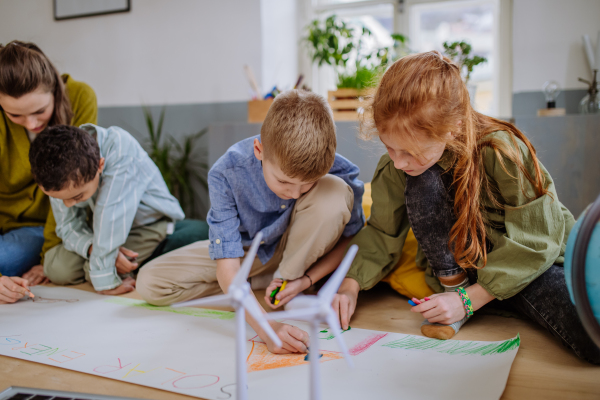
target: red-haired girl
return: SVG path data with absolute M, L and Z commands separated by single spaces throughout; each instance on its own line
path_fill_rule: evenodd
M 372 181 L 372 213 L 367 226 L 358 233 L 351 243 L 359 245 L 359 252 L 334 301 L 334 308 L 339 311 L 342 325 L 345 330 L 355 309 L 358 292 L 372 287 L 392 270 L 399 260 L 407 233 L 411 227 L 419 244 L 417 264 L 425 270 L 428 284 L 439 293 L 411 309 L 426 318 L 420 331 L 426 336 L 442 339 L 451 338 L 474 312 L 493 300 L 525 315 L 543 326 L 580 357 L 592 363 L 600 363 L 600 351 L 587 335 L 569 298 L 562 265 L 567 237 L 574 223 L 573 215 L 559 202 L 552 178 L 536 156 L 535 150 L 525 135 L 513 125 L 478 113 L 472 107 L 458 66 L 436 51 L 407 56 L 397 61 L 384 74 L 372 102 L 373 123 L 363 122 L 363 133 L 377 135 L 389 152 L 380 159 Z

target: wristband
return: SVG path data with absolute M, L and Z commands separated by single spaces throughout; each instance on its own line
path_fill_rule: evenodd
M 467 318 L 470 318 L 473 314 L 473 309 L 472 304 L 470 298 L 464 288 L 460 287 L 456 289 L 456 291 L 459 295 L 461 298 L 464 307 L 466 312 Z
M 309 287 L 313 286 L 313 282 L 309 275 L 305 274 L 303 275 L 306 276 L 309 280 L 310 281 L 310 285 Z

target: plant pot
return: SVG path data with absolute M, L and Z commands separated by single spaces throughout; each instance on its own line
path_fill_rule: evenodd
M 252 100 L 248 101 L 248 123 L 262 123 L 264 120 L 270 107 L 273 102 L 273 99 L 269 99 L 265 100 Z
M 366 104 L 365 97 L 374 94 L 375 89 L 371 88 L 367 89 L 340 88 L 335 91 L 328 91 L 328 102 L 333 111 L 334 121 L 357 121 L 363 108 Z

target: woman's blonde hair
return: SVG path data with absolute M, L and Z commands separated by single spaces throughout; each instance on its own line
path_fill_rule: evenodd
M 54 110 L 48 126 L 64 124 L 71 124 L 73 114 L 69 98 L 63 81 L 57 70 L 37 45 L 29 42 L 23 42 L 14 40 L 5 46 L 0 45 L 0 93 L 17 99 L 24 95 L 32 92 L 41 87 L 54 95 Z
M 454 139 L 447 142 L 446 148 L 451 153 L 454 170 L 453 185 L 455 189 L 454 210 L 457 221 L 450 231 L 449 246 L 454 254 L 455 261 L 463 268 L 477 268 L 481 259 L 483 268 L 487 262 L 486 225 L 481 198 L 484 193 L 499 208 L 505 207 L 497 200 L 498 194 L 493 189 L 483 165 L 483 152 L 487 146 L 493 150 L 503 169 L 517 182 L 522 181 L 518 176 L 512 176 L 505 167 L 504 156 L 513 162 L 534 188 L 534 197 L 528 196 L 530 201 L 547 193 L 545 181 L 533 146 L 521 131 L 511 124 L 476 112 L 471 105 L 468 91 L 462 80 L 459 67 L 436 51 L 408 55 L 395 62 L 384 74 L 365 114 L 373 117 L 361 120 L 361 132 L 368 137 L 379 133 L 408 135 L 414 139 L 419 136 L 442 141 L 449 131 L 453 133 Z M 532 175 L 524 166 L 517 139 L 523 142 L 531 154 L 534 170 Z M 510 136 L 514 147 L 493 139 L 482 139 L 494 131 L 506 131 Z M 526 191 L 521 184 L 521 189 L 527 196 Z

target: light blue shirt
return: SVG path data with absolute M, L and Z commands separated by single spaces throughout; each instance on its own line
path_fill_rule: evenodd
M 288 227 L 295 200 L 283 200 L 270 190 L 265 181 L 261 163 L 254 155 L 253 142 L 255 138 L 260 139 L 260 135 L 237 142 L 214 165 L 209 172 L 208 177 L 209 193 L 211 205 L 207 218 L 209 226 L 209 254 L 212 259 L 244 257 L 243 246 L 249 246 L 257 232 L 263 232 L 263 244 L 259 247 L 257 255 L 262 263 L 266 264 L 271 258 L 279 241 Z M 362 208 L 362 198 L 364 191 L 364 183 L 357 179 L 360 169 L 341 155 L 336 154 L 334 163 L 329 173 L 343 179 L 354 191 L 354 204 L 350 219 L 343 233 L 345 237 L 355 235 L 364 225 L 364 216 Z
M 113 289 L 123 283 L 116 270 L 115 263 L 119 247 L 124 244 L 132 227 L 147 225 L 166 217 L 173 221 L 181 220 L 185 217 L 177 199 L 171 195 L 157 167 L 140 145 L 129 133 L 118 127 L 103 128 L 90 124 L 85 124 L 80 127 L 95 137 L 99 145 L 101 157 L 105 158 L 105 166 L 100 178 L 98 189 L 92 197 L 86 201 L 76 204 L 69 208 L 65 206 L 62 200 L 51 198 L 51 205 L 57 224 L 56 233 L 62 240 L 65 248 L 88 260 L 89 246 L 94 244 L 89 258 L 91 281 L 96 291 Z M 93 226 L 91 229 L 86 220 L 88 207 L 93 211 Z

